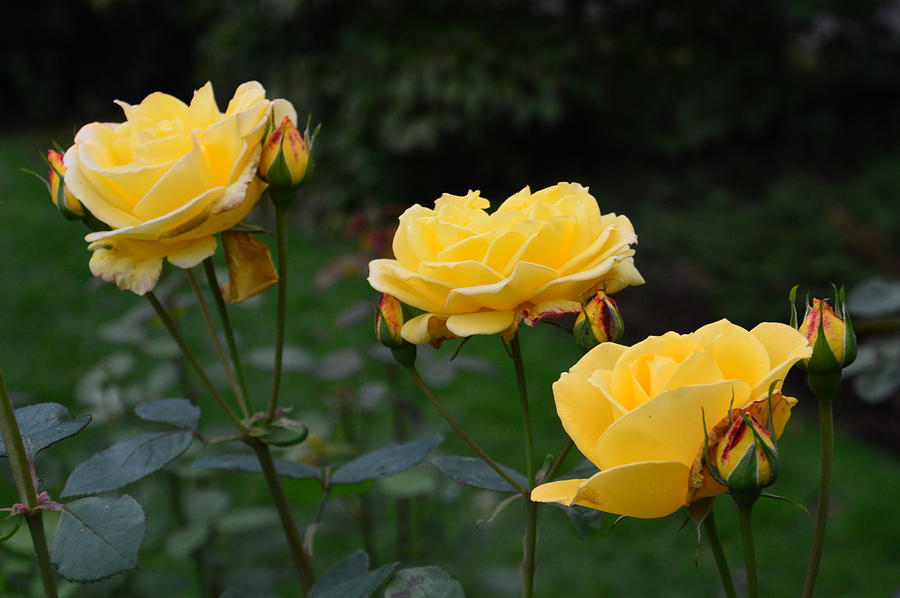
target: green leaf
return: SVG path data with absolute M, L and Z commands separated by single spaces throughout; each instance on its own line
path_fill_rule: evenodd
M 457 483 L 481 489 L 497 492 L 519 492 L 486 463 L 480 459 L 460 456 L 447 456 L 434 458 L 431 463 Z M 518 472 L 508 467 L 499 465 L 511 478 L 527 487 L 528 483 L 526 478 Z
M 71 581 L 84 582 L 94 582 L 135 567 L 137 563 L 137 554 L 142 542 L 145 530 L 145 514 L 140 504 L 128 495 L 116 498 L 89 497 L 64 505 L 50 548 L 51 558 L 61 576 Z
M 571 506 L 567 506 L 555 503 L 548 503 L 552 506 L 561 509 L 565 514 L 570 523 L 572 529 L 579 538 L 584 539 L 588 539 L 598 534 L 602 528 L 604 512 L 598 510 L 576 505 Z
M 437 566 L 424 566 L 426 567 L 409 568 L 398 571 L 394 578 L 385 590 L 384 598 L 464 598 L 465 594 L 460 583 L 452 578 L 447 572 Z
M 57 403 L 40 403 L 19 408 L 14 411 L 22 435 L 27 438 L 33 455 L 61 440 L 76 434 L 89 424 L 92 418 L 89 414 L 73 419 L 67 408 Z M 0 456 L 6 456 L 6 446 L 0 439 Z
M 0 521 L 0 543 L 4 542 L 13 537 L 18 530 L 24 518 L 18 514 L 7 517 Z
M 141 479 L 163 468 L 184 453 L 191 443 L 192 436 L 191 432 L 156 432 L 142 434 L 114 445 L 94 455 L 79 465 L 69 476 L 61 495 L 65 497 L 105 492 L 117 489 Z
M 248 473 L 263 473 L 258 460 L 253 455 L 215 455 L 202 458 L 192 463 L 194 467 L 205 469 L 233 471 Z M 286 461 L 273 458 L 278 476 L 294 479 L 314 478 L 321 481 L 323 473 L 317 468 L 303 463 Z
M 150 401 L 139 403 L 135 408 L 135 413 L 138 417 L 147 421 L 163 423 L 182 430 L 197 431 L 200 418 L 200 409 L 188 400 L 179 398 L 169 398 Z
M 306 438 L 308 434 L 308 430 L 306 426 L 298 421 L 282 417 L 272 422 L 258 438 L 263 442 L 270 445 L 282 447 L 294 446 L 303 442 Z
M 357 458 L 337 468 L 332 477 L 332 483 L 339 484 L 354 483 L 387 477 L 404 471 L 419 463 L 443 441 L 442 436 L 433 436 L 398 445 L 394 445 L 373 451 Z
M 364 551 L 359 550 L 344 558 L 326 571 L 316 582 L 310 591 L 310 598 L 367 598 L 387 579 L 400 563 L 392 563 L 384 565 L 373 571 L 368 571 L 368 556 Z

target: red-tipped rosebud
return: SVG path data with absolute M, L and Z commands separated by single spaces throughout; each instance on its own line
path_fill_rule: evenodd
M 794 302 L 796 287 L 791 292 L 792 316 L 791 324 L 805 336 L 813 349 L 812 356 L 802 362 L 808 372 L 819 374 L 838 373 L 856 359 L 856 339 L 851 320 L 846 308 L 844 289 L 835 287 L 835 306 L 840 315 L 828 304 L 828 299 L 822 300 L 815 298 L 810 306 L 807 298 L 806 312 L 802 321 L 798 327 Z
M 301 133 L 296 127 L 296 112 L 289 102 L 280 99 L 273 101 L 270 119 L 270 129 L 265 139 L 258 168 L 260 176 L 272 189 L 289 189 L 299 186 L 310 172 L 310 156 L 312 141 L 308 131 Z
M 775 433 L 772 427 L 772 416 L 768 416 L 768 425 L 764 425 L 748 408 L 747 410 L 732 410 L 724 421 L 719 424 L 718 428 L 725 428 L 724 433 L 716 433 L 717 440 L 706 448 L 706 455 L 709 472 L 715 480 L 729 489 L 729 493 L 739 502 L 743 501 L 754 502 L 759 495 L 762 489 L 771 485 L 777 479 L 779 467 Z
M 617 342 L 622 336 L 624 332 L 624 323 L 615 301 L 602 290 L 583 305 L 582 310 L 577 317 L 573 329 L 573 335 L 580 348 L 586 352 L 603 342 Z
M 414 363 L 416 352 L 416 347 L 402 337 L 401 331 L 404 324 L 409 318 L 408 308 L 395 297 L 384 292 L 380 297 L 376 312 L 375 327 L 375 334 L 378 341 L 385 346 L 391 349 L 396 360 L 402 365 L 409 367 Z
M 64 217 L 71 220 L 78 220 L 84 218 L 84 210 L 79 200 L 72 194 L 64 183 L 64 178 L 66 170 L 63 160 L 63 154 L 53 149 L 47 151 L 47 160 L 49 167 L 49 188 L 52 202 Z

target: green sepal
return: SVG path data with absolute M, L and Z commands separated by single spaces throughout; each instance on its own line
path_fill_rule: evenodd
M 799 285 L 794 285 L 791 289 L 789 293 L 789 301 L 791 308 L 790 322 L 790 326 L 795 329 L 799 328 L 798 320 L 798 316 L 796 306 L 796 293 Z
M 805 366 L 808 372 L 822 373 L 839 372 L 841 369 L 841 364 L 837 359 L 828 343 L 824 329 L 824 302 L 819 302 L 819 317 L 816 340 L 813 345 L 812 355 Z
M 845 289 L 842 285 L 839 289 L 834 284 L 837 307 L 841 313 L 841 317 L 844 323 L 844 352 L 841 366 L 845 368 L 854 362 L 857 356 L 857 341 L 851 318 L 846 306 Z
M 400 365 L 406 368 L 410 368 L 414 367 L 417 353 L 417 346 L 411 343 L 407 343 L 407 344 L 398 348 L 392 348 L 391 351 L 394 358 Z

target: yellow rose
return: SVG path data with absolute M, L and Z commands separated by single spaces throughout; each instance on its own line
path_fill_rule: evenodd
M 652 336 L 631 347 L 605 342 L 589 352 L 553 385 L 557 411 L 565 429 L 581 452 L 601 470 L 591 478 L 550 482 L 533 489 L 532 500 L 581 505 L 613 513 L 642 518 L 663 517 L 698 498 L 720 494 L 726 489 L 709 478 L 703 465 L 704 432 L 711 433 L 728 414 L 732 405 L 766 418 L 767 409 L 762 408 L 772 382 L 777 390 L 790 368 L 799 360 L 809 357 L 811 351 L 805 338 L 790 326 L 765 322 L 748 331 L 723 319 L 684 336 L 670 331 L 662 336 Z M 774 393 L 773 424 L 776 435 L 780 436 L 796 400 Z
M 393 242 L 394 259 L 377 259 L 370 263 L 369 283 L 378 291 L 396 296 L 403 302 L 426 312 L 403 325 L 402 336 L 414 344 L 438 341 L 442 338 L 510 332 L 522 318 L 531 325 L 543 316 L 580 312 L 582 298 L 603 287 L 609 293 L 645 282 L 633 265 L 633 245 L 638 240 L 627 217 L 600 213 L 597 201 L 578 183 L 560 183 L 532 194 L 527 186 L 489 214 L 486 210 L 491 204 L 475 190 L 464 196 L 445 194 L 435 202 L 434 210 L 416 204 L 402 214 Z
M 90 263 L 92 274 L 141 295 L 153 289 L 160 275 L 163 258 L 181 268 L 191 268 L 216 251 L 214 234 L 235 226 L 250 211 L 265 187 L 256 174 L 270 104 L 261 85 L 255 81 L 239 85 L 224 114 L 219 111 L 210 82 L 195 92 L 190 106 L 165 93 L 152 93 L 136 106 L 117 101 L 125 113 L 125 123 L 91 123 L 81 128 L 65 155 L 65 185 L 93 215 L 112 229 L 86 235 L 93 253 Z

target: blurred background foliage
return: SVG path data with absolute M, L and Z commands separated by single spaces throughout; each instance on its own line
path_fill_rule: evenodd
M 36 154 L 54 139 L 66 147 L 77 128 L 91 120 L 122 120 L 113 98 L 135 103 L 155 89 L 186 99 L 208 79 L 214 82 L 222 106 L 238 83 L 257 78 L 274 97 L 286 97 L 324 126 L 317 142 L 318 175 L 295 213 L 293 254 L 295 310 L 289 342 L 326 355 L 371 337 L 358 303 L 369 292 L 361 275 L 368 257 L 386 249 L 390 224 L 408 204 L 429 204 L 442 193 L 479 189 L 496 204 L 526 184 L 539 188 L 569 179 L 589 186 L 604 210 L 628 214 L 641 238 L 636 261 L 649 284 L 617 294 L 631 342 L 672 329 L 684 332 L 723 316 L 743 325 L 787 319 L 787 290 L 798 282 L 823 295 L 832 281 L 853 287 L 876 275 L 890 282 L 900 277 L 900 3 L 896 0 L 822 0 L 689 2 L 560 0 L 49 0 L 18 4 L 19 24 L 6 29 L 0 66 L 0 219 L 12 229 L 0 239 L 0 278 L 17 284 L 1 297 L 5 337 L 20 340 L 0 346 L 0 361 L 23 402 L 40 399 L 70 402 L 75 388 L 101 376 L 114 377 L 116 347 L 99 327 L 127 313 L 138 301 L 90 278 L 79 233 L 46 206 L 39 186 L 16 171 L 21 166 L 44 170 Z M 846 384 L 836 412 L 839 426 L 900 455 L 900 395 L 895 384 L 880 403 L 865 403 Z M 841 537 L 855 544 L 882 488 L 892 488 L 897 463 L 845 440 L 848 473 L 876 464 L 875 476 L 846 491 Z M 497 446 L 518 452 L 517 424 L 499 431 L 494 423 L 513 412 L 486 387 L 471 395 L 484 373 L 461 374 L 462 382 L 446 391 L 462 417 Z M 434 531 L 487 551 L 457 558 L 461 564 L 515 560 L 519 539 L 493 545 L 467 527 Z M 660 574 L 668 580 L 683 575 L 687 596 L 716 585 L 708 562 L 699 578 L 679 562 Z M 893 537 L 882 537 L 857 554 L 859 565 L 898 562 Z M 833 570 L 824 585 L 844 595 L 869 596 L 853 572 Z M 566 364 L 540 364 L 536 395 L 546 399 L 548 384 L 578 356 L 573 349 Z M 542 348 L 563 354 L 568 346 L 542 332 L 524 342 L 538 362 Z M 812 419 L 797 418 L 795 443 L 808 455 L 816 451 Z M 805 550 L 796 533 L 768 557 L 775 567 Z M 243 319 L 248 341 L 262 347 L 270 331 L 254 329 L 264 318 L 251 309 Z M 483 339 L 470 345 L 474 354 L 507 367 L 499 348 Z M 808 467 L 795 460 L 792 492 L 814 487 Z M 896 588 L 896 565 L 877 569 L 877 588 Z M 633 548 L 649 545 L 647 528 L 632 523 Z M 684 531 L 665 552 L 691 552 L 690 535 Z M 134 352 L 136 374 L 154 373 L 149 356 Z M 792 577 L 768 581 L 775 596 L 789 591 Z M 335 390 L 326 384 L 318 400 L 329 415 Z M 547 435 L 560 433 L 549 407 L 541 424 Z M 422 516 L 451 519 L 459 505 L 450 505 Z M 344 383 L 355 388 L 384 374 L 368 372 Z M 801 518 L 781 512 L 791 523 L 768 529 L 781 537 Z M 599 560 L 582 553 L 571 562 L 587 570 Z M 659 550 L 647 548 L 644 565 L 658 569 Z M 548 568 L 546 581 L 571 582 L 571 576 Z M 356 318 L 352 335 L 335 324 L 342 316 Z M 604 590 L 627 593 L 627 575 Z M 511 516 L 497 537 L 519 533 Z M 625 559 L 606 541 L 603 559 Z M 305 389 L 309 378 L 295 372 L 293 384 Z M 880 342 L 874 325 L 861 340 Z M 670 517 L 656 527 L 678 528 Z M 548 523 L 546 535 L 563 533 Z M 463 494 L 474 505 L 481 495 Z

